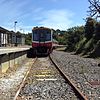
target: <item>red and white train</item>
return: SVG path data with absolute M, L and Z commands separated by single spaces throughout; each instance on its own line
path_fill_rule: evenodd
M 53 31 L 51 29 L 43 27 L 34 27 L 32 30 L 32 48 L 35 54 L 38 55 L 42 55 L 40 54 L 46 55 L 50 54 L 52 51 L 52 37 Z

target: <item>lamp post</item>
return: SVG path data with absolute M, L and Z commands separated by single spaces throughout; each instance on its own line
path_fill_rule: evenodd
M 17 21 L 15 21 L 14 24 L 14 30 L 16 33 L 16 25 Z
M 16 34 L 16 32 L 16 25 L 17 21 L 15 21 L 14 24 L 14 30 Z M 16 35 L 15 40 L 15 46 L 17 46 L 17 35 Z

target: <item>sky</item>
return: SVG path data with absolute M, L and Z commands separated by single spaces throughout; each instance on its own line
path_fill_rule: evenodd
M 88 0 L 0 0 L 0 26 L 9 30 L 11 30 L 15 31 L 14 25 L 15 27 L 15 21 L 17 21 L 16 26 L 16 31 L 18 31 L 26 33 L 31 32 L 33 27 L 38 26 L 42 26 L 55 29 L 66 30 L 69 28 L 76 26 L 84 25 L 85 23 L 84 19 L 87 17 L 87 13 L 89 5 Z

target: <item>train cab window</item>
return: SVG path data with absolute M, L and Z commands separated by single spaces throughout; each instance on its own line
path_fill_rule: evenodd
M 44 33 L 40 33 L 39 36 L 40 34 L 40 38 L 45 38 L 45 37 Z
M 51 39 L 51 34 L 52 33 L 48 32 L 46 34 L 46 41 L 50 41 Z
M 39 39 L 39 34 L 37 34 L 37 31 L 34 31 L 33 34 L 33 41 L 38 41 Z
M 39 36 L 39 40 L 40 42 L 44 42 L 45 40 L 45 34 L 44 33 L 40 33 Z
M 51 31 L 45 30 L 34 30 L 33 33 L 33 41 L 41 41 L 39 42 L 51 41 Z

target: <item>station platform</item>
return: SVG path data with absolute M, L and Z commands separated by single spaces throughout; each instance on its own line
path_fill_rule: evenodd
M 15 67 L 20 65 L 23 61 L 24 60 L 27 58 L 27 53 L 30 48 L 31 47 L 0 47 L 0 73 L 4 73 L 10 68 Z
M 5 54 L 7 54 L 17 52 L 28 50 L 31 48 L 29 47 L 0 47 L 0 55 Z

